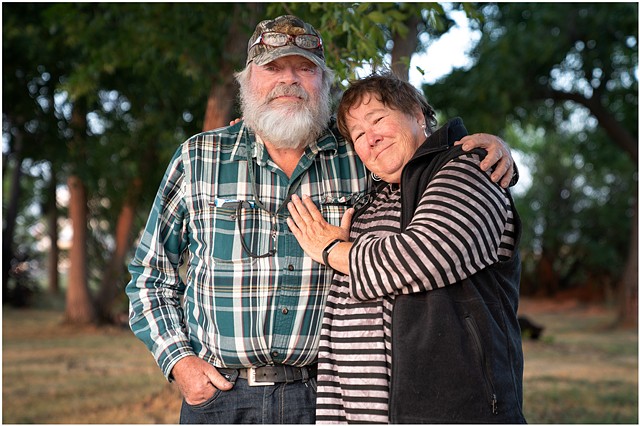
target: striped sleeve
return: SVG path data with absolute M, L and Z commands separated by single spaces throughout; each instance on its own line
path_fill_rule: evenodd
M 451 161 L 440 170 L 426 188 L 411 222 L 403 233 L 384 237 L 366 233 L 357 239 L 350 253 L 351 293 L 356 300 L 368 300 L 391 294 L 403 294 L 428 291 L 460 281 L 497 262 L 503 257 L 509 257 L 513 251 L 513 214 L 509 197 L 505 190 L 490 181 L 488 174 L 480 169 L 480 158 L 473 154 L 466 154 Z

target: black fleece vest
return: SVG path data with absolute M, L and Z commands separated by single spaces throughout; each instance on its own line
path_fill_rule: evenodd
M 522 411 L 522 392 L 523 358 L 517 314 L 519 296 L 520 260 L 517 248 L 521 230 L 520 218 L 514 208 L 516 227 L 516 251 L 510 260 L 497 263 L 458 283 L 423 293 L 396 296 L 392 320 L 392 370 L 389 413 L 391 423 L 526 423 Z M 427 185 L 444 164 L 463 154 L 462 148 L 452 144 L 467 134 L 461 119 L 456 118 L 446 124 L 428 138 L 405 167 L 402 176 L 402 230 L 408 225 Z M 485 150 L 476 150 L 479 155 L 484 156 Z

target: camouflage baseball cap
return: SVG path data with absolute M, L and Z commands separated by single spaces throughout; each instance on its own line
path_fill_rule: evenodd
M 306 23 L 299 18 L 291 15 L 284 15 L 271 20 L 264 20 L 259 23 L 248 43 L 246 65 L 253 61 L 256 65 L 263 65 L 282 57 L 296 55 L 303 56 L 318 65 L 321 69 L 326 70 L 321 36 L 310 24 Z M 313 47 L 306 48 L 300 47 L 290 36 L 285 45 L 276 47 L 267 45 L 263 39 L 263 34 L 268 33 L 279 33 L 293 36 L 297 36 L 305 34 L 316 36 L 318 40 L 317 45 L 313 44 L 308 45 Z

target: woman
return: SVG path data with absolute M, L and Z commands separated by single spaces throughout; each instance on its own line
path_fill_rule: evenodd
M 291 229 L 305 251 L 315 260 L 339 271 L 334 278 L 324 316 L 319 356 L 317 422 L 416 423 L 526 423 L 522 411 L 522 382 L 523 360 L 517 316 L 520 265 L 517 247 L 521 224 L 508 191 L 493 183 L 480 166 L 484 151 L 464 152 L 452 143 L 467 133 L 460 119 L 454 119 L 434 133 L 435 112 L 415 88 L 389 74 L 372 76 L 354 83 L 344 94 L 338 110 L 338 123 L 341 133 L 354 144 L 355 150 L 379 184 L 364 207 L 346 214 L 340 228 L 328 225 L 310 199 L 294 198 L 289 206 Z

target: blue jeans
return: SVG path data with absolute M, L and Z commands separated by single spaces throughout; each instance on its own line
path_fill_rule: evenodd
M 192 407 L 183 400 L 180 416 L 180 424 L 315 424 L 316 395 L 317 383 L 315 378 L 311 378 L 305 383 L 298 381 L 290 383 L 276 383 L 275 385 L 250 387 L 247 380 L 239 378 L 235 382 L 234 387 L 228 391 L 217 391 L 210 400 Z

